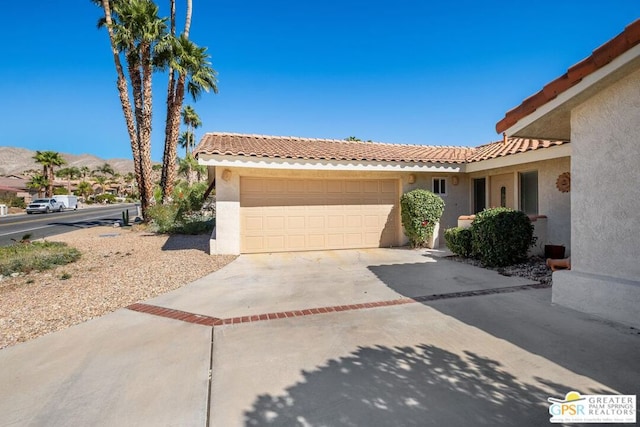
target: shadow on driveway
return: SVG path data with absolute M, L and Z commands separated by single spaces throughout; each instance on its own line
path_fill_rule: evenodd
M 302 371 L 303 380 L 288 388 L 285 395 L 274 396 L 267 394 L 258 396 L 251 411 L 245 412 L 245 426 L 294 426 L 298 425 L 365 426 L 458 426 L 481 425 L 504 426 L 541 426 L 549 423 L 548 404 L 549 391 L 535 385 L 522 383 L 502 368 L 500 362 L 466 351 L 463 357 L 432 345 L 423 344 L 412 347 L 360 347 L 348 356 L 329 360 L 327 364 L 311 372 Z M 552 395 L 563 396 L 568 387 L 539 378 L 535 380 L 554 391 Z
M 634 328 L 610 322 L 551 303 L 551 290 L 525 286 L 508 289 L 502 287 L 502 283 L 518 284 L 517 278 L 500 276 L 499 282 L 492 283 L 492 271 L 447 260 L 438 260 L 437 263 L 384 265 L 370 267 L 371 271 L 390 288 L 405 296 L 414 298 L 420 294 L 445 294 L 445 298 L 416 300 L 445 314 L 549 360 L 574 372 L 596 380 L 622 393 L 637 394 L 640 381 L 640 371 L 638 367 L 638 355 L 640 351 L 640 331 Z M 489 291 L 475 295 L 473 289 L 482 288 Z M 471 292 L 455 294 L 465 289 Z M 446 269 L 436 269 L 436 264 Z

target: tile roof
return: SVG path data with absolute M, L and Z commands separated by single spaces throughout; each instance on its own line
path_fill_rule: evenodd
M 474 162 L 496 158 L 546 148 L 567 144 L 567 141 L 552 141 L 535 139 L 513 138 L 507 138 L 506 142 L 503 140 L 483 145 L 473 149 L 473 155 L 468 158 L 468 162 Z
M 323 139 L 226 133 L 206 133 L 196 148 L 194 154 L 224 155 L 252 157 L 315 160 L 351 161 L 438 163 L 457 164 L 480 161 L 564 144 L 564 141 L 551 141 L 516 138 L 508 138 L 506 142 L 502 140 L 475 148 L 465 147 L 414 145 Z
M 626 27 L 624 31 L 593 51 L 591 55 L 569 68 L 566 73 L 549 83 L 540 91 L 526 99 L 518 106 L 507 112 L 504 118 L 496 124 L 496 132 L 501 133 L 517 123 L 517 122 L 578 83 L 584 78 L 606 65 L 627 51 L 640 43 L 640 18 Z

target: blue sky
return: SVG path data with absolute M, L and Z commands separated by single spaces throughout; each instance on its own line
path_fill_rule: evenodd
M 342 139 L 352 135 L 373 141 L 417 144 L 474 146 L 499 139 L 494 125 L 508 111 L 640 17 L 640 4 L 637 0 L 487 1 L 428 2 L 415 0 L 371 1 L 326 0 L 321 2 L 278 0 L 193 0 L 192 40 L 209 48 L 218 75 L 220 94 L 205 94 L 194 106 L 204 123 L 196 135 L 215 131 Z M 131 158 L 130 147 L 115 85 L 116 76 L 106 32 L 95 28 L 101 11 L 88 0 L 58 2 L 39 0 L 27 4 L 7 2 L 0 17 L 0 29 L 3 34 L 3 60 L 0 69 L 0 145 L 80 154 L 88 153 L 107 158 Z M 165 78 L 159 74 L 154 81 L 154 120 L 152 158 L 162 160 Z M 177 0 L 180 19 L 184 1 Z M 169 0 L 157 2 L 166 11 Z

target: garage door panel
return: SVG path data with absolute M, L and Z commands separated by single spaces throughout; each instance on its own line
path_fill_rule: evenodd
M 395 245 L 398 225 L 398 180 L 356 180 L 284 179 L 241 177 L 240 213 L 241 217 L 241 253 L 307 250 L 359 248 Z

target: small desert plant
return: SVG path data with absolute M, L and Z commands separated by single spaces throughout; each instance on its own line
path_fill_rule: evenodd
M 69 264 L 79 259 L 81 254 L 78 250 L 60 242 L 48 242 L 34 242 L 27 244 L 16 244 L 5 247 L 0 247 L 0 274 L 5 276 L 15 273 L 27 273 L 33 271 L 40 271 L 50 269 L 56 266 Z

